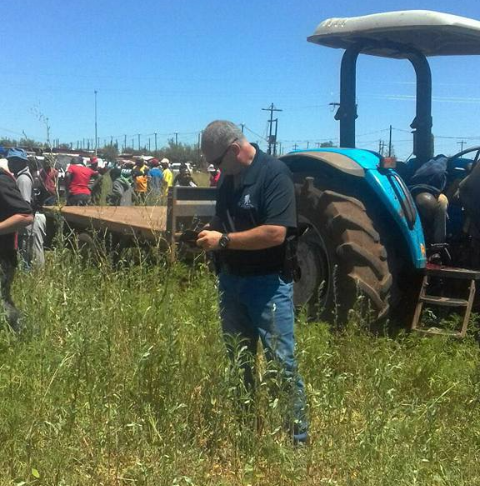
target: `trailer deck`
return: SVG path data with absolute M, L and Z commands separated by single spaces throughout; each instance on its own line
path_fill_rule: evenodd
M 67 223 L 80 227 L 87 228 L 91 228 L 98 231 L 107 230 L 127 236 L 141 236 L 147 239 L 154 239 L 165 234 L 167 227 L 167 207 L 163 206 L 133 206 L 129 207 L 91 206 L 65 206 L 60 208 L 54 207 L 50 207 L 44 208 L 47 216 L 52 216 L 56 214 L 61 215 Z

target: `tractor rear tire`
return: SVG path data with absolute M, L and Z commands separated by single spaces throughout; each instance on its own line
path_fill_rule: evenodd
M 389 265 L 387 251 L 381 240 L 380 235 L 364 204 L 358 199 L 328 190 L 322 191 L 314 187 L 296 184 L 299 223 L 309 227 L 300 238 L 298 245 L 298 254 L 302 275 L 300 281 L 296 283 L 294 295 L 296 306 L 306 306 L 310 317 L 343 324 L 348 318 L 349 311 L 355 307 L 362 311 L 368 310 L 375 322 L 389 315 L 393 286 L 393 276 Z

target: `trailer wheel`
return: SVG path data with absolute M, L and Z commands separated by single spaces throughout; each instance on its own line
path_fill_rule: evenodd
M 363 203 L 357 199 L 329 190 L 322 191 L 310 185 L 296 185 L 299 223 L 308 224 L 308 229 L 299 240 L 298 249 L 299 262 L 302 270 L 302 278 L 296 283 L 294 293 L 296 306 L 306 306 L 310 317 L 342 322 L 347 319 L 349 310 L 357 303 L 370 310 L 374 319 L 380 319 L 389 313 L 393 279 L 388 262 L 386 248 L 382 243 L 378 232 Z M 360 294 L 366 297 L 359 301 Z

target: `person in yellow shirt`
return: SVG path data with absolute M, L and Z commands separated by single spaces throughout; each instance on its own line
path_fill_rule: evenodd
M 170 168 L 170 163 L 168 158 L 163 158 L 160 163 L 162 167 L 163 171 L 163 192 L 165 196 L 169 194 L 168 193 L 169 188 L 173 186 L 173 181 L 174 179 L 173 174 Z
M 144 161 L 141 157 L 135 158 L 135 167 L 132 172 L 132 176 L 134 183 L 134 188 L 136 197 L 138 203 L 142 204 L 146 204 L 146 197 L 148 188 L 149 170 Z

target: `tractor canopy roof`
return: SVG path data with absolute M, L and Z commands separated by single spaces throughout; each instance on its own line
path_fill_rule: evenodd
M 480 54 L 480 22 L 472 19 L 439 12 L 424 10 L 410 10 L 381 13 L 358 17 L 327 19 L 319 24 L 314 34 L 308 37 L 308 41 L 329 47 L 347 49 L 352 46 L 361 43 L 367 46 L 362 52 L 371 55 L 392 58 L 407 58 L 409 50 L 416 50 L 427 56 L 476 55 Z

